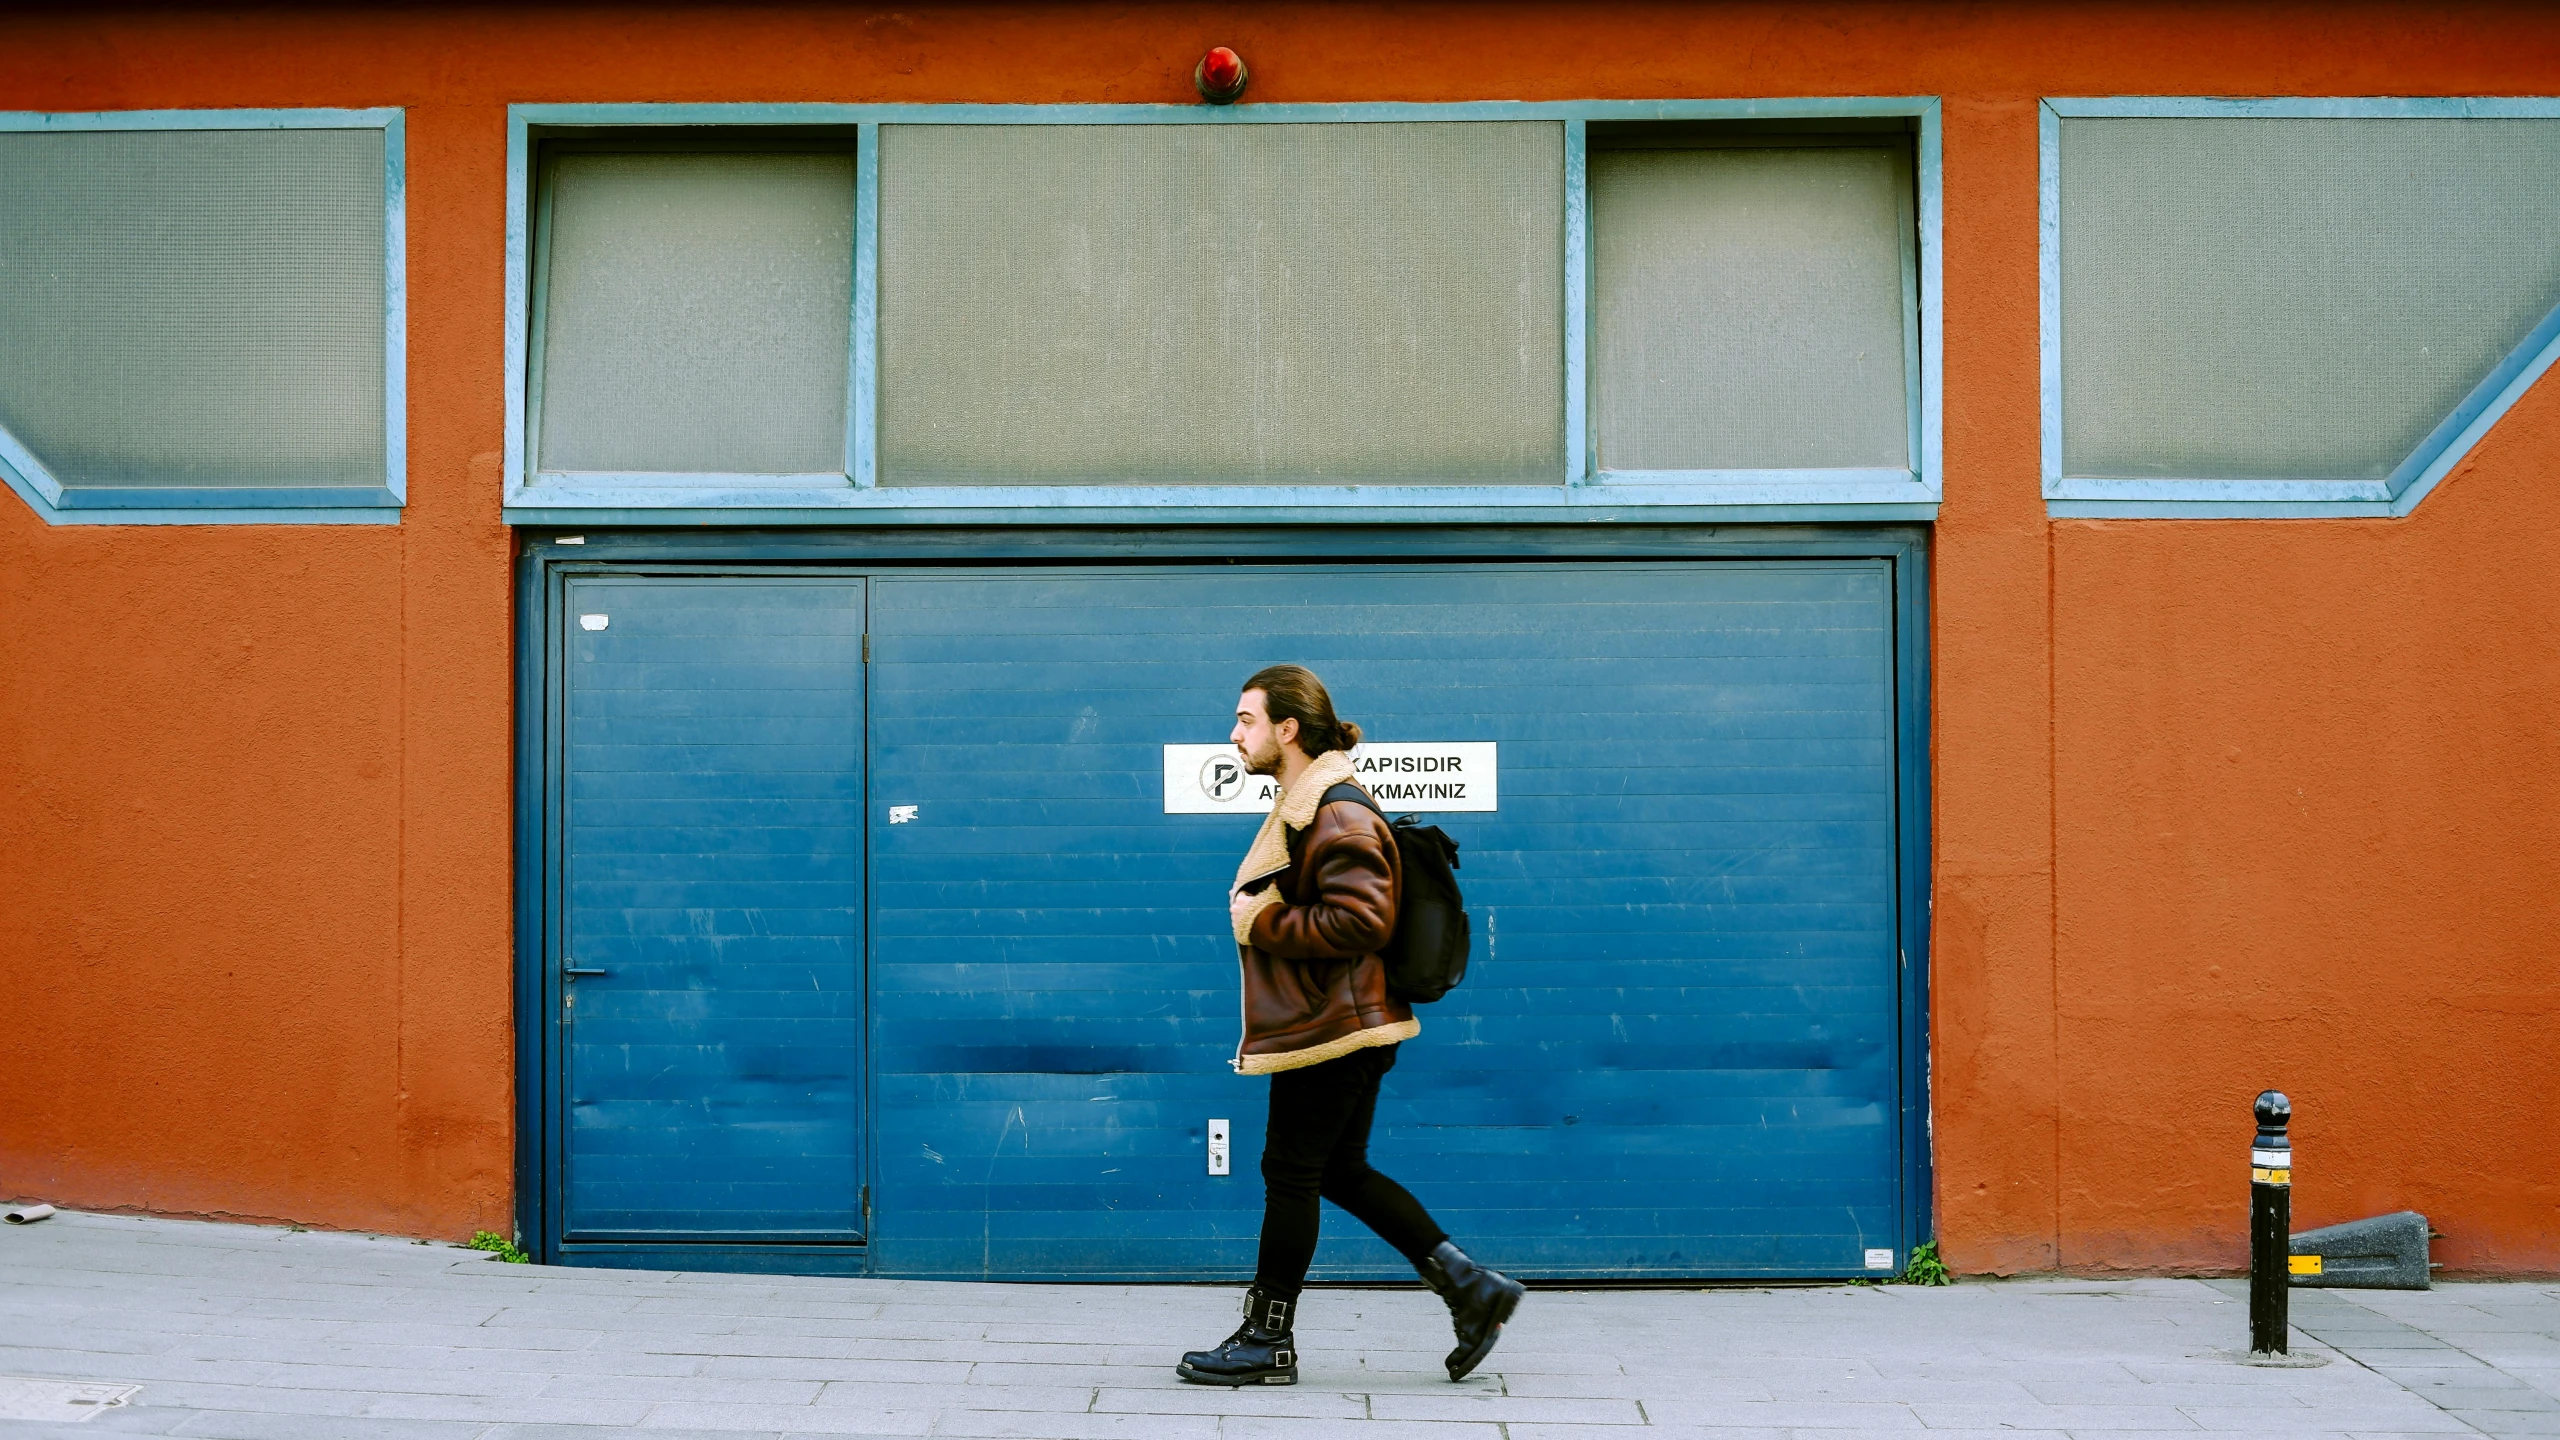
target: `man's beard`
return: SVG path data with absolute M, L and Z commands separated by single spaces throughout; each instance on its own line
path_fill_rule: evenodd
M 1266 750 L 1260 752 L 1246 751 L 1239 745 L 1248 772 L 1260 776 L 1278 777 L 1283 771 L 1281 746 L 1275 741 L 1270 741 Z

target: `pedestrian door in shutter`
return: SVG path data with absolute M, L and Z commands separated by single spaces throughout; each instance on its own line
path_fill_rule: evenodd
M 647 1254 L 622 1249 L 623 1262 L 693 1268 L 685 1253 L 726 1244 L 820 1248 L 862 1240 L 864 583 L 861 579 L 634 575 L 569 578 L 554 631 L 561 672 L 553 763 L 555 966 L 546 990 L 558 1016 L 549 1143 L 556 1182 L 552 1245 L 665 1246 Z

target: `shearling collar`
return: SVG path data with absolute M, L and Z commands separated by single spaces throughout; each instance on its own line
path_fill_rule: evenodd
M 1295 786 L 1283 790 L 1273 812 L 1289 830 L 1302 830 L 1311 824 L 1324 794 L 1337 784 L 1356 780 L 1356 771 L 1347 751 L 1332 750 L 1314 758 Z
M 1287 831 L 1305 829 L 1312 822 L 1324 794 L 1335 784 L 1356 780 L 1356 772 L 1346 752 L 1330 751 L 1314 759 L 1295 785 L 1285 788 L 1271 812 L 1266 816 L 1238 870 L 1232 891 L 1241 893 L 1252 882 L 1288 869 Z M 1247 941 L 1253 913 L 1266 906 L 1230 907 L 1239 943 Z M 1256 899 L 1267 897 L 1266 905 L 1280 903 L 1275 889 L 1267 886 Z

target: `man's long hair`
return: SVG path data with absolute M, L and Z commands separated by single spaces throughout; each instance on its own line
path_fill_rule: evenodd
M 1295 664 L 1278 664 L 1259 669 L 1240 687 L 1245 691 L 1261 690 L 1265 697 L 1266 714 L 1274 725 L 1292 718 L 1299 723 L 1297 746 L 1311 758 L 1336 750 L 1348 751 L 1360 742 L 1362 731 L 1358 725 L 1338 718 L 1325 685 L 1311 670 Z

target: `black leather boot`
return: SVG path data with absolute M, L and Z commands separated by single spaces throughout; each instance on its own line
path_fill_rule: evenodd
M 1214 1350 L 1186 1352 L 1176 1370 L 1184 1381 L 1233 1387 L 1256 1384 L 1291 1385 L 1298 1381 L 1293 1331 L 1294 1301 L 1275 1299 L 1258 1284 L 1249 1287 L 1245 1297 L 1243 1325 Z
M 1444 1361 L 1451 1381 L 1462 1380 L 1480 1364 L 1499 1338 L 1500 1329 L 1518 1307 L 1526 1287 L 1493 1270 L 1477 1266 L 1454 1243 L 1444 1240 L 1417 1267 L 1427 1285 L 1449 1305 L 1458 1344 Z

